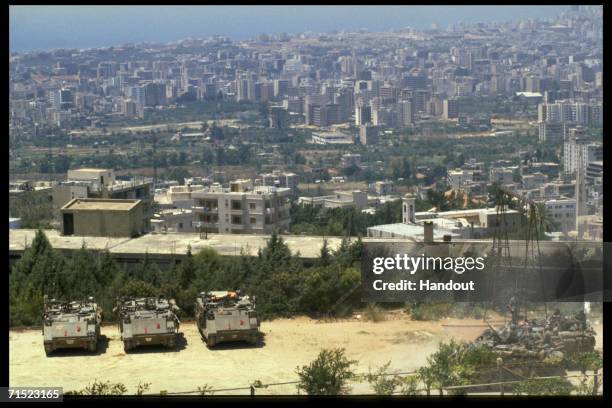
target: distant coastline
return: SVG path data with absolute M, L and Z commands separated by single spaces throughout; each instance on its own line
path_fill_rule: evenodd
M 295 13 L 295 7 L 275 6 L 199 6 L 149 7 L 127 6 L 116 7 L 94 6 L 11 6 L 9 13 L 9 46 L 11 52 L 25 53 L 37 51 L 48 51 L 53 49 L 96 48 L 143 42 L 167 43 L 191 37 L 201 38 L 213 35 L 223 35 L 235 40 L 251 39 L 261 32 L 269 33 L 326 32 L 334 30 L 346 30 L 351 31 L 362 28 L 372 31 L 386 31 L 410 26 L 419 29 L 429 28 L 433 22 L 441 28 L 460 21 L 468 23 L 518 20 L 528 18 L 551 18 L 567 10 L 569 6 L 384 6 L 357 7 L 353 6 L 314 6 L 304 7 L 300 13 Z M 347 7 L 352 11 L 346 14 Z

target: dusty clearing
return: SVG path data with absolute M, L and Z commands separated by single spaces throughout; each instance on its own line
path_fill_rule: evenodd
M 296 367 L 311 362 L 322 348 L 345 347 L 349 358 L 359 360 L 356 372 L 367 373 L 370 366 L 375 369 L 391 359 L 391 369 L 403 372 L 409 372 L 425 364 L 427 356 L 437 348 L 438 342 L 453 337 L 458 340 L 473 340 L 483 329 L 481 320 L 461 319 L 445 319 L 438 322 L 425 322 L 411 321 L 405 314 L 391 313 L 385 321 L 376 323 L 357 320 L 322 322 L 303 317 L 262 322 L 262 330 L 265 334 L 265 344 L 257 347 L 240 344 L 227 344 L 211 350 L 205 346 L 193 322 L 185 322 L 180 329 L 181 335 L 176 352 L 157 347 L 141 348 L 126 354 L 115 325 L 102 327 L 103 340 L 99 343 L 96 355 L 74 350 L 57 351 L 48 358 L 43 352 L 41 330 L 9 331 L 10 362 L 9 375 L 11 386 L 63 386 L 65 390 L 80 390 L 95 379 L 125 383 L 129 393 L 134 393 L 139 382 L 152 384 L 148 393 L 194 391 L 206 384 L 215 389 L 246 387 L 257 379 L 265 384 L 297 380 Z M 296 389 L 294 384 L 258 389 L 256 394 L 294 394 Z M 366 384 L 354 384 L 353 393 L 371 393 L 370 387 Z M 223 391 L 215 394 L 249 394 L 248 389 Z

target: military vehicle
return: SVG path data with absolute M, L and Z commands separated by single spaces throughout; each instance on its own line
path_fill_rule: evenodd
M 178 332 L 180 322 L 175 313 L 178 308 L 173 300 L 168 300 L 162 296 L 157 297 L 135 298 L 125 298 L 119 300 L 115 309 L 118 313 L 118 324 L 122 339 L 124 343 L 124 350 L 127 351 L 141 345 L 163 345 L 169 348 L 174 348 L 176 344 L 176 335 Z
M 213 291 L 211 292 L 202 292 L 197 296 L 195 304 L 195 313 L 197 326 L 207 345 L 211 347 L 222 342 L 239 341 L 246 341 L 252 344 L 257 344 L 262 336 L 259 330 L 260 323 L 255 308 L 255 300 L 246 295 L 242 296 L 239 291 Z
M 585 313 L 581 311 L 572 316 L 563 316 L 557 309 L 553 314 L 545 318 L 514 322 L 512 320 L 502 327 L 497 329 L 491 327 L 483 332 L 472 345 L 477 346 L 486 346 L 501 360 L 502 366 L 509 368 L 503 372 L 506 380 L 519 380 L 535 376 L 550 376 L 565 375 L 567 369 L 574 369 L 568 363 L 566 356 L 576 353 L 590 352 L 594 351 L 596 341 L 594 329 L 587 323 Z M 480 374 L 480 382 L 487 382 L 498 378 L 498 373 L 496 367 L 489 370 L 483 370 Z
M 65 302 L 54 299 L 48 299 L 45 295 L 44 302 L 43 325 L 44 348 L 47 355 L 57 349 L 68 348 L 84 348 L 90 351 L 95 352 L 97 348 L 97 344 L 100 333 L 100 325 L 102 318 L 102 311 L 95 302 L 93 298 L 89 297 L 87 301 L 77 301 Z

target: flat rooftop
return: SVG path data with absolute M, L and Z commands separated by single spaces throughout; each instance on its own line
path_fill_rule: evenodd
M 111 171 L 111 169 L 95 168 L 77 168 L 79 169 L 74 169 L 68 170 L 71 172 L 106 172 Z
M 242 250 L 245 254 L 256 256 L 259 249 L 267 246 L 268 235 L 224 234 L 208 234 L 208 239 L 200 238 L 199 233 L 149 234 L 134 238 L 109 238 L 105 237 L 61 236 L 58 230 L 44 230 L 47 237 L 52 247 L 57 249 L 72 250 L 79 250 L 85 242 L 87 249 L 98 250 L 108 249 L 111 254 L 124 255 L 147 253 L 151 255 L 186 255 L 189 246 L 193 254 L 204 248 L 213 248 L 222 255 L 240 255 Z M 283 240 L 294 254 L 298 252 L 305 258 L 314 258 L 319 257 L 324 238 L 308 236 L 289 236 L 282 236 Z M 26 246 L 30 246 L 37 230 L 29 229 L 20 229 L 16 230 L 9 230 L 9 251 L 22 251 Z M 332 250 L 336 250 L 341 244 L 341 237 L 327 237 L 328 247 Z
M 73 199 L 61 208 L 64 210 L 94 211 L 102 210 L 107 211 L 128 211 L 130 210 L 140 203 L 140 200 L 118 199 Z
M 147 253 L 151 256 L 162 255 L 185 255 L 189 246 L 194 254 L 204 248 L 211 248 L 217 251 L 220 255 L 231 256 L 239 256 L 242 250 L 244 254 L 256 256 L 259 249 L 265 247 L 270 236 L 266 235 L 218 234 L 208 234 L 208 239 L 202 239 L 198 233 L 148 234 L 134 238 L 116 238 L 72 236 L 61 236 L 58 230 L 43 230 L 47 237 L 52 247 L 61 250 L 80 250 L 84 243 L 89 250 L 108 250 L 113 256 L 135 256 Z M 295 255 L 298 251 L 301 257 L 313 259 L 319 257 L 323 241 L 327 239 L 329 250 L 335 250 L 341 245 L 341 237 L 282 235 L 283 240 Z M 9 229 L 9 251 L 18 254 L 31 245 L 36 233 L 35 229 Z M 382 243 L 391 244 L 414 243 L 415 239 L 389 238 L 362 238 L 363 243 Z M 543 250 L 566 246 L 569 242 L 555 241 L 543 241 L 539 243 Z M 516 247 L 516 256 L 524 256 L 524 241 L 518 241 L 510 240 L 511 248 Z M 476 244 L 480 243 L 491 244 L 491 240 L 462 240 L 453 240 L 454 245 Z M 579 245 L 601 247 L 601 241 L 581 241 Z M 423 226 L 417 228 L 422 232 Z

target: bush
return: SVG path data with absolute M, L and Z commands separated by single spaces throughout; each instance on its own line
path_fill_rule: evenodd
M 376 372 L 372 373 L 371 371 L 365 376 L 366 380 L 370 383 L 374 391 L 378 395 L 392 395 L 395 391 L 403 382 L 401 378 L 396 373 L 389 373 L 389 367 L 392 361 L 389 361 L 381 366 Z
M 450 343 L 440 343 L 438 350 L 427 358 L 428 365 L 422 368 L 419 373 L 424 383 L 430 387 L 442 389 L 442 388 L 451 386 L 468 385 L 475 379 L 478 367 L 489 366 L 495 364 L 496 357 L 494 353 L 485 346 L 475 347 L 469 345 L 465 343 L 458 343 L 451 339 Z M 452 392 L 461 394 L 465 392 L 464 390 L 458 390 Z
M 418 302 L 408 302 L 407 311 L 413 320 L 425 321 L 426 320 L 438 320 L 451 314 L 453 305 L 448 303 L 442 303 Z
M 550 396 L 569 395 L 573 389 L 573 387 L 571 383 L 565 379 L 561 378 L 551 378 L 547 379 L 531 379 L 523 381 L 515 386 L 513 391 L 514 395 L 545 395 Z
M 345 355 L 345 349 L 323 349 L 315 360 L 308 365 L 302 366 L 296 370 L 300 380 L 298 386 L 298 390 L 303 390 L 309 395 L 336 395 L 348 393 L 349 389 L 346 382 L 356 376 L 350 367 L 358 361 L 348 359 Z
M 83 389 L 78 391 L 70 391 L 65 394 L 70 395 L 88 395 L 92 396 L 107 395 L 121 395 L 126 394 L 127 390 L 126 386 L 122 383 L 112 383 L 109 381 L 104 382 L 96 380 L 90 384 Z M 140 391 L 140 385 L 139 388 Z

